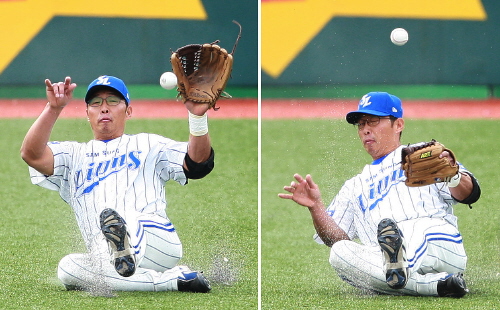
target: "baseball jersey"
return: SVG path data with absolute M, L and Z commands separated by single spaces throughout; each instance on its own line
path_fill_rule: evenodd
M 183 186 L 188 182 L 183 170 L 184 157 L 187 151 L 187 142 L 179 142 L 154 134 L 141 133 L 136 135 L 125 135 L 109 141 L 92 140 L 86 143 L 72 142 L 48 142 L 54 156 L 54 174 L 48 177 L 30 167 L 31 182 L 47 189 L 58 191 L 62 199 L 71 206 L 74 211 L 79 228 L 87 245 L 91 243 L 93 238 L 101 233 L 100 229 L 99 216 L 102 210 L 106 208 L 113 208 L 126 219 L 135 218 L 138 213 L 148 213 L 157 214 L 168 219 L 165 210 L 167 205 L 164 185 L 169 180 L 174 180 Z
M 365 245 L 378 245 L 376 236 L 378 224 L 383 218 L 391 218 L 398 222 L 425 217 L 433 217 L 443 218 L 453 225 L 457 227 L 457 218 L 453 214 L 453 206 L 458 202 L 453 199 L 446 183 L 438 183 L 431 185 L 419 187 L 409 187 L 405 185 L 405 177 L 404 172 L 401 168 L 401 152 L 404 146 L 400 146 L 396 150 L 364 167 L 361 173 L 345 182 L 339 192 L 328 207 L 327 212 L 351 239 L 358 238 Z M 459 162 L 459 172 L 467 171 Z M 316 233 L 314 237 L 318 243 L 323 243 Z

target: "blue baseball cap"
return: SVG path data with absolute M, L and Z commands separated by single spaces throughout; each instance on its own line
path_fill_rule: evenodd
M 403 112 L 401 100 L 397 97 L 386 92 L 371 92 L 361 97 L 363 98 L 359 101 L 358 110 L 347 113 L 346 117 L 347 123 L 353 124 L 357 122 L 359 118 L 362 114 L 366 114 L 380 116 L 393 116 L 397 118 L 402 118 Z
M 128 90 L 125 84 L 122 80 L 118 78 L 113 76 L 103 75 L 94 80 L 88 87 L 87 92 L 85 98 L 85 102 L 87 102 L 92 98 L 96 91 L 104 87 L 108 87 L 119 92 L 126 101 L 127 105 L 130 103 L 130 99 Z

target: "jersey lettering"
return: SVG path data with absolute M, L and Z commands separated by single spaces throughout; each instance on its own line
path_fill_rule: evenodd
M 76 172 L 75 177 L 77 196 L 89 193 L 102 181 L 112 175 L 119 172 L 124 169 L 135 170 L 141 165 L 141 161 L 139 157 L 140 151 L 132 151 L 127 154 L 123 154 L 100 162 L 90 162 L 85 169 Z
M 373 210 L 383 198 L 387 196 L 392 187 L 402 181 L 404 175 L 404 171 L 400 169 L 396 169 L 390 174 L 369 184 L 369 194 L 368 199 L 364 198 L 363 194 L 360 194 L 357 199 L 363 213 L 368 209 Z

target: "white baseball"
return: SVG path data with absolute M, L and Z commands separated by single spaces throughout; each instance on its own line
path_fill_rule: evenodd
M 409 38 L 408 33 L 405 29 L 401 28 L 395 28 L 391 33 L 390 38 L 393 44 L 400 46 L 401 46 L 407 43 Z
M 172 72 L 165 72 L 161 75 L 160 80 L 160 85 L 165 89 L 169 90 L 174 88 L 177 84 L 177 79 L 176 75 Z

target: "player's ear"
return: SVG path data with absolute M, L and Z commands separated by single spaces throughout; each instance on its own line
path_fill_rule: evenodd
M 400 118 L 399 118 L 395 121 L 396 125 L 397 132 L 402 132 L 404 128 L 404 119 Z
M 127 118 L 130 118 L 132 114 L 132 107 L 129 105 L 128 104 L 126 111 Z

